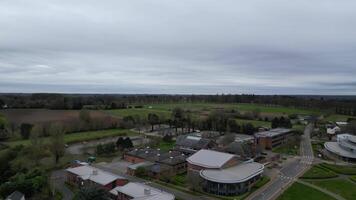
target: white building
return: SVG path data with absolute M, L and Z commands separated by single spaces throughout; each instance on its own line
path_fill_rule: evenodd
M 341 135 L 337 135 L 337 141 L 335 142 L 326 142 L 324 145 L 325 149 L 332 155 L 337 156 L 338 158 L 348 162 L 356 162 L 356 136 L 348 134 L 339 134 Z

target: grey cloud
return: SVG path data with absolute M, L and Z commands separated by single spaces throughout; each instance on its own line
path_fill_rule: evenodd
M 348 1 L 317 0 L 312 2 L 305 0 L 290 2 L 279 0 L 265 1 L 261 0 L 243 1 L 230 0 L 222 2 L 217 0 L 167 1 L 124 1 L 110 0 L 102 2 L 92 0 L 84 1 L 59 0 L 55 1 L 35 0 L 30 2 L 25 0 L 2 0 L 0 4 L 0 92 L 43 92 L 154 93 L 230 93 L 287 94 L 356 94 L 356 90 L 352 85 L 356 71 L 355 63 L 356 57 L 356 2 Z

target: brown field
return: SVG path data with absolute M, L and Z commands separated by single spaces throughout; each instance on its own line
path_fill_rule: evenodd
M 36 109 L 9 109 L 7 110 L 0 110 L 0 113 L 3 114 L 10 123 L 20 124 L 23 123 L 29 123 L 36 124 L 34 123 L 54 122 L 63 121 L 61 122 L 68 121 L 74 121 L 79 119 L 79 110 L 58 110 Z M 109 117 L 109 115 L 103 112 L 99 111 L 90 111 L 92 119 L 93 118 L 100 118 Z

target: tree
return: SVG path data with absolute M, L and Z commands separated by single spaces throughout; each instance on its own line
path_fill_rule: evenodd
M 172 114 L 171 117 L 172 123 L 175 127 L 176 132 L 177 134 L 178 127 L 182 127 L 183 120 L 184 116 L 184 112 L 182 108 L 177 107 L 172 110 Z
M 230 134 L 227 134 L 223 136 L 221 142 L 223 146 L 224 144 L 224 146 L 229 144 L 235 141 L 235 134 L 228 133 Z
M 98 187 L 92 186 L 88 186 L 90 187 L 83 187 L 75 194 L 74 199 L 75 200 L 108 200 L 110 199 L 107 192 L 103 189 Z
M 123 150 L 124 148 L 124 139 L 121 137 L 119 137 L 116 142 L 116 145 L 119 150 Z
M 154 129 L 154 125 L 158 124 L 159 122 L 159 116 L 157 114 L 153 113 L 149 113 L 148 116 L 148 121 L 151 125 L 151 133 Z
M 50 151 L 53 153 L 55 160 L 56 165 L 61 157 L 64 155 L 65 151 L 65 145 L 64 138 L 65 130 L 62 125 L 56 124 L 52 124 L 50 128 L 50 134 L 51 132 L 50 141 Z
M 91 115 L 89 110 L 84 109 L 80 111 L 79 116 L 80 120 L 85 121 L 83 122 L 90 123 L 91 121 Z
M 247 124 L 243 124 L 242 128 L 242 132 L 243 134 L 252 135 L 254 134 L 255 130 L 254 126 L 250 123 L 245 123 Z
M 20 127 L 20 133 L 23 138 L 24 139 L 28 139 L 30 135 L 33 125 L 28 123 L 22 123 Z
M 141 166 L 137 168 L 135 172 L 135 176 L 142 178 L 145 176 L 146 176 L 146 169 L 143 167 Z
M 128 149 L 133 147 L 133 144 L 130 138 L 128 137 L 127 136 L 124 140 L 124 141 L 123 145 L 125 149 Z
M 163 141 L 168 143 L 172 142 L 172 136 L 167 134 L 165 135 L 164 135 L 162 139 Z

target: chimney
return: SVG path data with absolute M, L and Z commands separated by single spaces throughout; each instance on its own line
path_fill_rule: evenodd
M 147 188 L 144 189 L 144 194 L 147 195 L 151 195 L 151 189 Z

